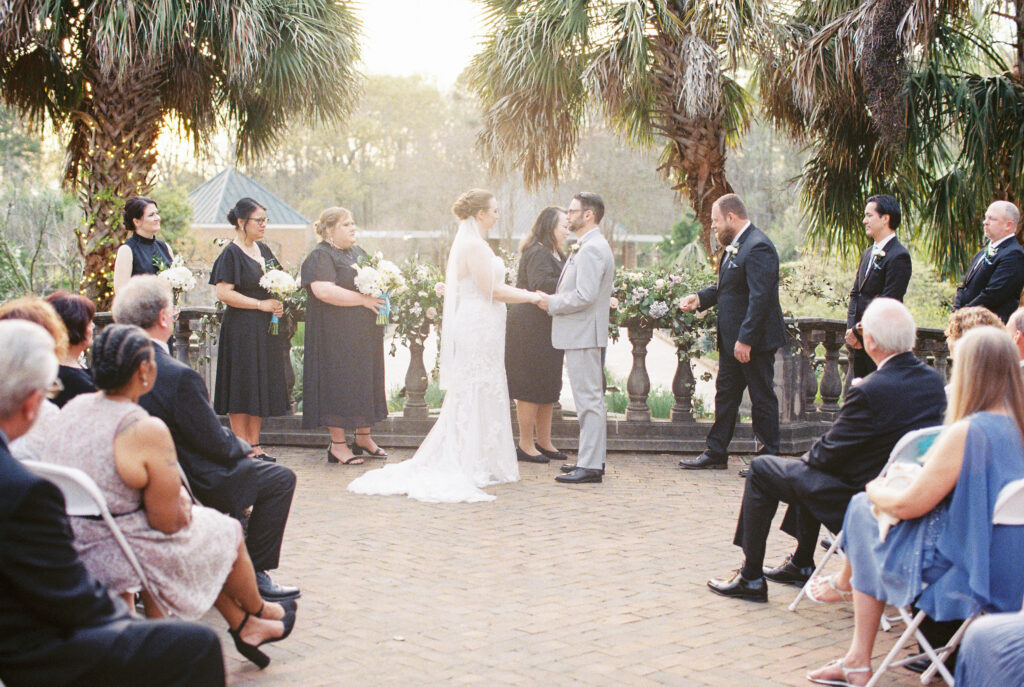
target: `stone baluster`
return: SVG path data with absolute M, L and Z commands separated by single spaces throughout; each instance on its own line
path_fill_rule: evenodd
M 802 324 L 800 330 L 800 350 L 803 399 L 801 417 L 809 421 L 814 419 L 817 413 L 815 402 L 818 390 L 818 384 L 814 362 L 817 344 L 811 327 Z
M 628 326 L 628 337 L 632 345 L 633 364 L 627 382 L 627 391 L 630 400 L 626 410 L 626 421 L 650 422 L 651 418 L 650 410 L 647 404 L 647 400 L 651 386 L 646 364 L 647 347 L 653 337 L 653 330 L 636 324 Z
M 821 414 L 826 420 L 832 420 L 839 412 L 839 400 L 843 387 L 843 382 L 839 369 L 839 354 L 844 342 L 843 331 L 836 329 L 825 330 L 822 343 L 825 349 L 825 358 L 823 374 L 820 384 L 820 391 L 822 399 Z
M 174 342 L 174 352 L 177 359 L 188 366 L 192 366 L 190 357 L 189 344 L 192 333 L 191 325 L 192 319 L 189 314 L 180 311 L 175 319 L 173 336 Z M 174 310 L 178 310 L 177 305 Z
M 427 375 L 423 359 L 424 347 L 424 341 L 429 333 L 429 326 L 425 326 L 420 331 L 420 335 L 413 338 L 409 345 L 410 355 L 410 360 L 405 379 L 406 397 L 402 416 L 409 418 L 427 418 L 429 413 L 425 398 L 425 392 L 428 386 Z
M 675 400 L 670 417 L 673 422 L 695 422 L 692 410 L 692 396 L 695 386 L 695 379 L 692 371 L 690 358 L 677 350 L 678 356 L 677 367 L 673 378 L 672 389 Z

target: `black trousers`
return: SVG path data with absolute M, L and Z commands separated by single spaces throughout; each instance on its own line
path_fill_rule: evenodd
M 840 531 L 849 501 L 857 491 L 837 478 L 809 466 L 802 460 L 783 458 L 776 456 L 758 456 L 751 463 L 751 471 L 746 480 L 741 508 L 733 543 L 743 549 L 748 580 L 754 574 L 760 576 L 765 557 L 766 541 L 780 501 L 790 504 L 780 529 L 797 539 L 797 548 L 793 558 L 797 565 L 808 566 L 813 564 L 813 554 L 822 523 L 834 532 Z
M 866 353 L 863 349 L 854 349 L 852 357 L 854 377 L 860 378 L 865 377 L 869 374 L 875 371 L 877 367 L 874 362 Z
M 223 687 L 226 682 L 221 645 L 215 632 L 204 624 L 174 620 L 149 621 L 122 619 L 102 625 L 74 630 L 66 640 L 42 647 L 1 670 L 6 687 Z M 108 650 L 98 657 L 83 646 L 109 646 Z M 112 642 L 106 634 L 116 635 Z
M 780 445 L 779 406 L 774 387 L 774 372 L 775 350 L 767 351 L 752 351 L 750 362 L 743 364 L 736 360 L 732 351 L 720 351 L 719 369 L 716 381 L 715 410 L 715 420 L 706 440 L 707 453 L 717 458 L 725 458 L 728 454 L 728 448 L 732 439 L 744 390 L 749 388 L 750 393 L 753 431 L 756 439 L 764 445 L 764 453 L 778 454 Z
M 255 471 L 257 484 L 257 493 L 248 522 L 246 533 L 246 545 L 255 570 L 260 571 L 271 570 L 278 567 L 282 542 L 296 483 L 295 473 L 285 466 L 264 461 L 256 461 Z

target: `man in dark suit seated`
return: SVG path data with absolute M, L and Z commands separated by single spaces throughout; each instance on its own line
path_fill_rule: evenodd
M 278 567 L 282 542 L 296 483 L 295 475 L 288 467 L 250 458 L 251 448 L 221 424 L 210 402 L 204 382 L 198 373 L 169 354 L 165 343 L 173 332 L 174 313 L 171 289 L 165 280 L 152 275 L 139 275 L 131 279 L 117 295 L 113 307 L 114 322 L 135 325 L 146 330 L 154 343 L 158 373 L 154 388 L 140 399 L 140 405 L 150 414 L 163 420 L 171 431 L 179 461 L 198 501 L 245 522 L 244 511 L 252 506 L 246 529 L 246 545 L 255 570 L 260 593 L 266 600 L 277 601 L 299 597 L 299 588 L 274 584 L 267 571 Z
M 995 313 L 1005 323 L 1010 315 L 1018 306 L 1024 284 L 1024 250 L 1015 236 L 1020 219 L 1020 211 L 1014 204 L 1006 201 L 996 201 L 987 208 L 984 223 L 984 232 L 989 241 L 987 246 L 977 253 L 972 260 L 961 285 L 957 289 L 953 309 L 969 306 L 983 306 Z
M 870 302 L 877 297 L 888 297 L 902 302 L 912 274 L 912 264 L 910 254 L 897 238 L 895 232 L 901 221 L 901 213 L 899 205 L 895 198 L 889 195 L 877 195 L 869 198 L 865 208 L 863 223 L 867 236 L 873 239 L 873 244 L 863 252 L 849 297 L 847 328 L 845 339 L 853 354 L 852 358 L 854 377 L 865 377 L 875 369 L 875 364 L 865 352 L 856 328 Z
M 0 680 L 8 687 L 76 686 L 117 687 L 139 686 L 222 687 L 225 683 L 222 651 L 215 633 L 203 624 L 170 620 L 146 621 L 131 619 L 123 602 L 92 577 L 77 556 L 62 494 L 56 486 L 25 469 L 9 452 L 8 443 L 26 433 L 36 421 L 40 405 L 51 388 L 56 393 L 57 365 L 53 339 L 42 327 L 25 321 L 0 321 Z
M 917 331 L 911 314 L 900 302 L 886 298 L 876 298 L 866 311 L 862 321 L 865 350 L 879 368 L 848 390 L 842 408 L 830 429 L 800 460 L 761 455 L 752 461 L 733 543 L 743 548 L 745 564 L 730 580 L 710 579 L 707 585 L 717 594 L 753 601 L 767 601 L 767 580 L 802 585 L 813 571 L 813 554 L 821 524 L 834 532 L 840 531 L 849 500 L 881 471 L 898 439 L 911 430 L 942 424 L 946 400 L 943 378 L 911 353 Z M 797 539 L 797 549 L 779 568 L 763 569 L 766 542 L 779 502 L 790 504 L 780 528 Z

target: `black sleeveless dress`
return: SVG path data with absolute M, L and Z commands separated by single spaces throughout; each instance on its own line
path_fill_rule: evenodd
M 143 274 L 155 274 L 171 265 L 172 261 L 170 250 L 164 241 L 155 238 L 144 238 L 135 232 L 124 243 L 132 250 L 132 276 Z

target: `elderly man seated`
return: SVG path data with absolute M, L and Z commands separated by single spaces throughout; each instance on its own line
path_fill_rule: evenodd
M 847 391 L 843 405 L 830 430 L 799 460 L 767 455 L 754 458 L 745 488 L 733 544 L 742 547 L 746 559 L 741 569 L 729 579 L 709 579 L 708 586 L 716 594 L 759 602 L 767 601 L 766 578 L 779 583 L 803 584 L 814 570 L 813 553 L 821 523 L 834 532 L 840 530 L 849 500 L 880 472 L 897 441 L 908 431 L 941 424 L 946 401 L 942 377 L 912 354 L 917 328 L 907 308 L 895 299 L 877 298 L 869 305 L 862 320 L 864 349 L 878 368 Z M 766 542 L 774 515 L 780 502 L 789 504 L 781 529 L 797 539 L 796 551 L 783 563 L 774 569 L 763 568 Z
M 282 542 L 296 482 L 294 473 L 288 467 L 248 457 L 251 449 L 220 423 L 209 401 L 208 393 L 200 374 L 170 355 L 165 343 L 173 332 L 174 313 L 171 289 L 165 280 L 151 274 L 133 277 L 118 293 L 113 304 L 113 316 L 116 323 L 136 325 L 147 331 L 155 346 L 158 375 L 152 391 L 141 397 L 139 403 L 149 414 L 164 421 L 171 432 L 180 462 L 200 503 L 242 520 L 246 509 L 252 507 L 246 531 L 246 545 L 254 567 L 261 596 L 270 602 L 299 597 L 299 589 L 274 583 L 267 572 L 278 567 Z
M 138 686 L 222 687 L 225 683 L 222 651 L 213 630 L 201 624 L 181 621 L 142 621 L 130 619 L 124 604 L 94 579 L 76 556 L 62 495 L 56 486 L 26 470 L 9 452 L 8 443 L 29 431 L 47 394 L 57 392 L 57 364 L 53 338 L 40 326 L 26 321 L 4 321 L 0 323 L 0 681 L 8 687 L 67 686 L 85 687 Z

